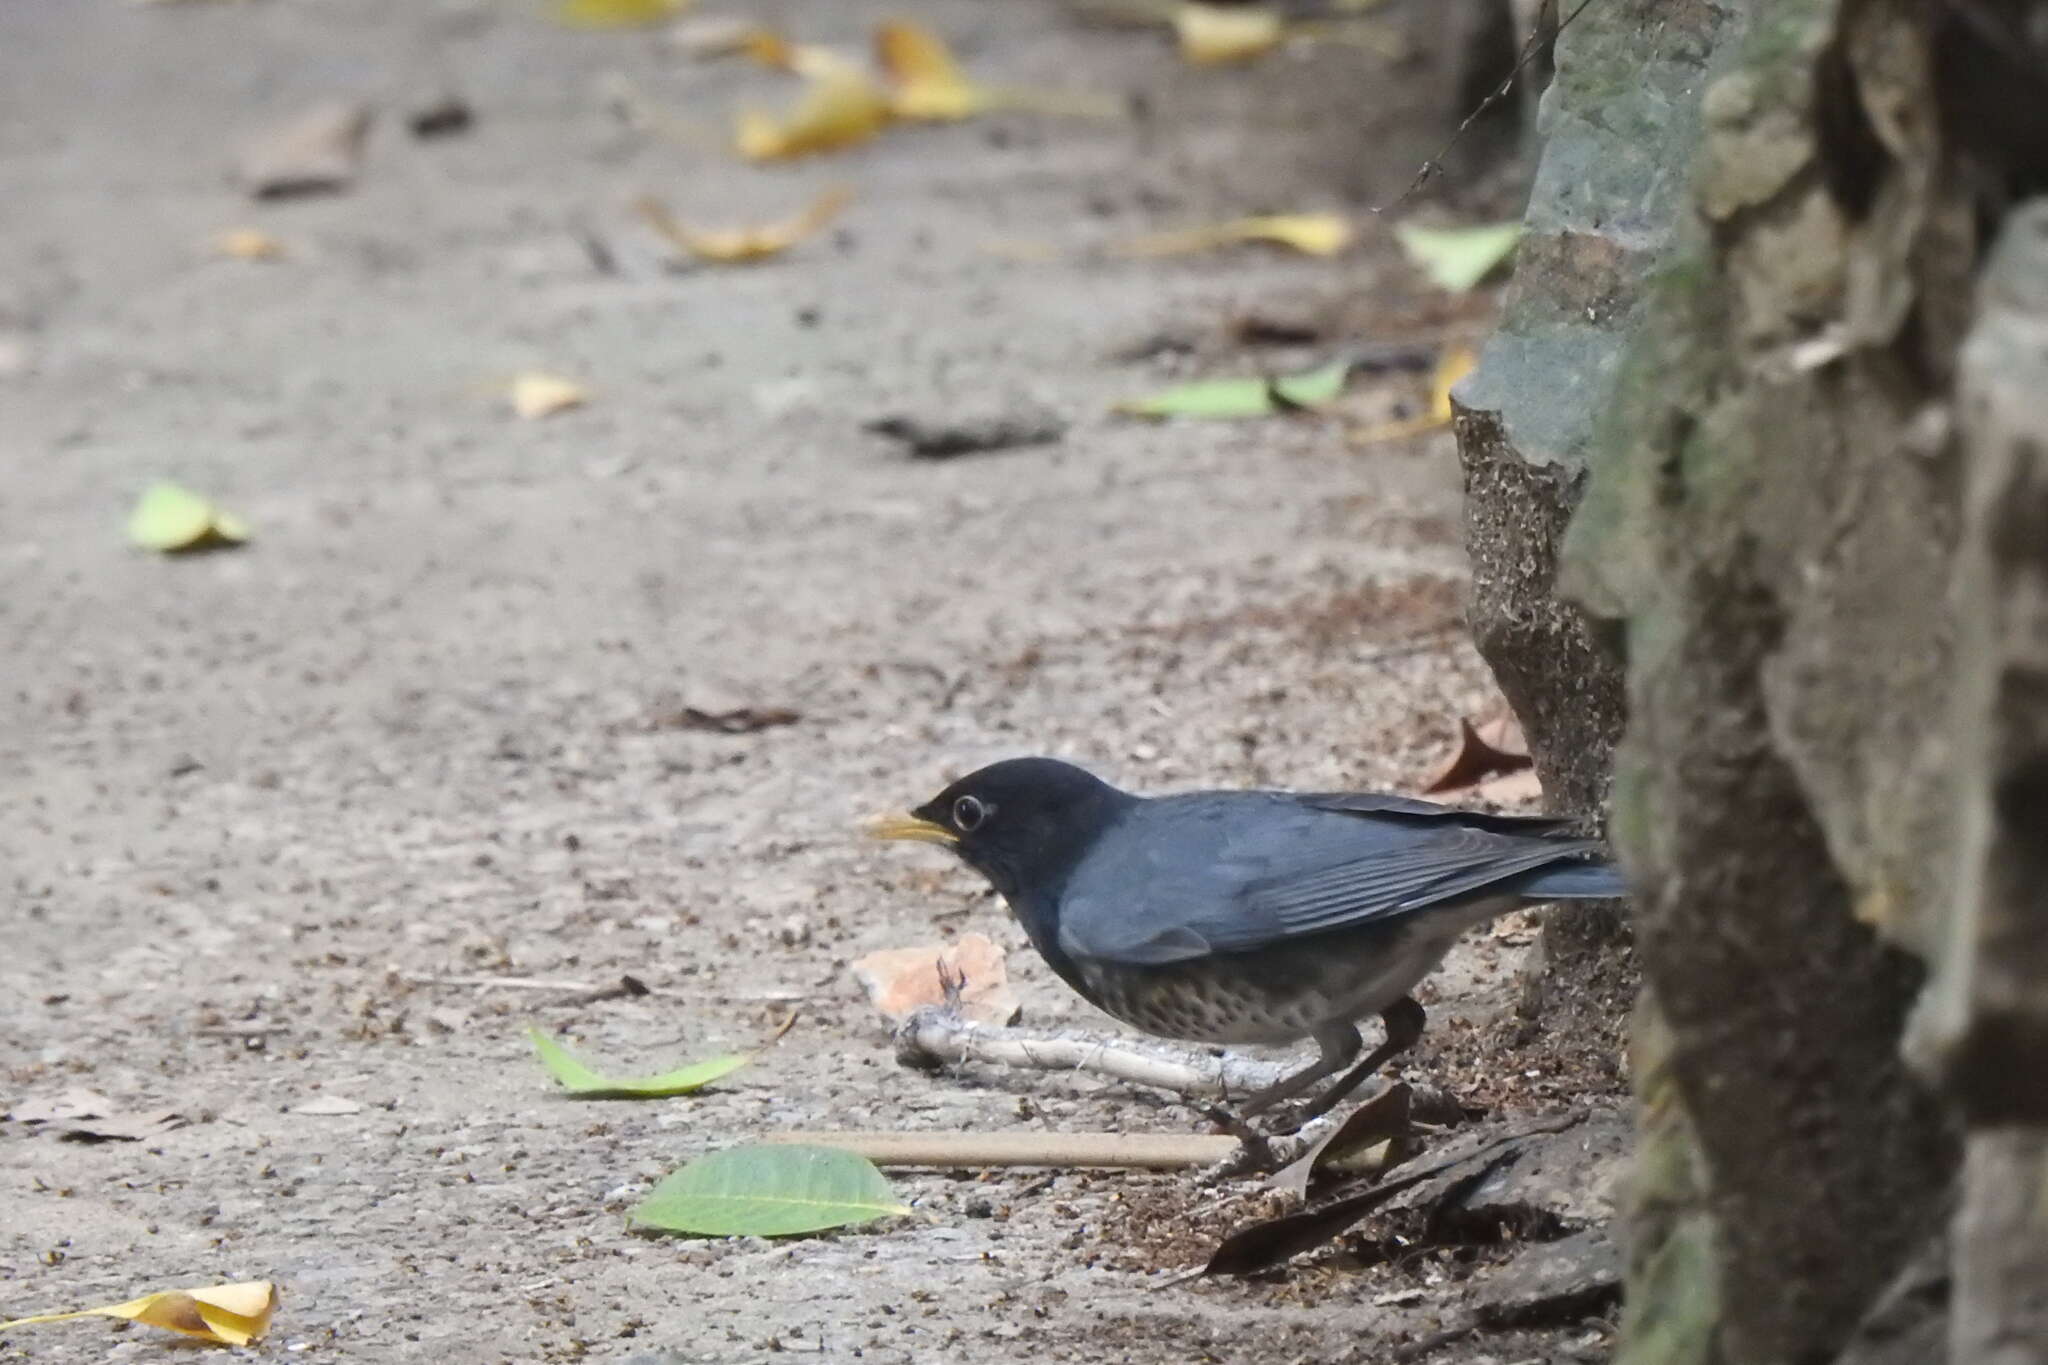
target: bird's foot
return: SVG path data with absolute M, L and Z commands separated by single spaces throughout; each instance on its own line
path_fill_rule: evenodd
M 1238 1139 L 1239 1146 L 1231 1155 L 1200 1172 L 1199 1183 L 1211 1184 L 1247 1175 L 1263 1173 L 1277 1168 L 1275 1155 L 1267 1136 L 1236 1114 L 1215 1103 L 1193 1102 L 1197 1111 L 1224 1132 Z

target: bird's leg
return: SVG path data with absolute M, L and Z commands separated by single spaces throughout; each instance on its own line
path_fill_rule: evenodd
M 1241 1115 L 1255 1114 L 1302 1093 L 1350 1064 L 1363 1048 L 1363 1040 L 1354 1026 L 1344 1024 L 1315 1035 L 1320 1051 L 1317 1060 L 1301 1070 L 1252 1095 L 1236 1111 Z
M 1334 1082 L 1310 1105 L 1302 1116 L 1303 1122 L 1323 1115 L 1394 1057 L 1410 1048 L 1419 1040 L 1426 1022 L 1426 1014 L 1422 1006 L 1411 997 L 1405 996 L 1386 1008 L 1381 1017 L 1386 1031 L 1385 1041 L 1361 1062 Z

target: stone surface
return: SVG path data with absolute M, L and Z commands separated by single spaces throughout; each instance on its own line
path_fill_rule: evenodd
M 1468 615 L 1476 641 L 1523 722 L 1552 807 L 1590 813 L 1605 806 L 1613 746 L 1620 732 L 1624 704 L 1619 654 L 1555 588 L 1563 531 L 1580 496 L 1596 424 L 1610 397 L 1623 354 L 1641 323 L 1643 280 L 1661 258 L 1684 207 L 1684 169 L 1698 130 L 1697 90 L 1707 62 L 1731 16 L 1714 5 L 1686 5 L 1676 14 L 1647 0 L 1589 8 L 1557 38 L 1556 75 L 1543 101 L 1544 145 L 1502 322 L 1475 372 L 1457 390 L 1459 447 L 1467 494 L 1467 541 L 1474 568 Z M 1610 908 L 1576 907 L 1550 916 L 1545 944 L 1555 958 L 1616 938 L 1622 922 Z
M 1812 1 L 1758 12 L 1708 76 L 1694 203 L 1649 295 L 1647 317 L 1600 419 L 1590 489 L 1567 539 L 1565 585 L 1627 636 L 1629 733 L 1618 754 L 1612 829 L 1633 875 L 1638 952 L 1648 989 L 1639 1018 L 1635 1075 L 1644 1127 L 1635 1191 L 1625 1361 L 1806 1361 L 1832 1358 L 1944 1215 L 1955 1147 L 1931 1099 L 1905 1070 L 1897 1049 L 1921 968 L 1891 944 L 1924 947 L 1938 916 L 1948 822 L 1946 714 L 1953 676 L 1946 592 L 1956 521 L 1956 469 L 1938 417 L 1958 335 L 1951 301 L 1968 293 L 1967 215 L 1931 138 L 1930 30 L 1919 7 Z M 1853 207 L 1839 194 L 1840 125 L 1878 121 L 1869 189 Z

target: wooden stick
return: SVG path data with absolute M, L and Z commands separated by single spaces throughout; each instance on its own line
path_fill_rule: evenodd
M 1224 1135 L 1015 1132 L 815 1132 L 789 1131 L 762 1135 L 765 1143 L 816 1145 L 855 1152 L 881 1165 L 896 1167 L 1024 1167 L 1166 1169 L 1209 1166 L 1236 1153 L 1238 1139 Z

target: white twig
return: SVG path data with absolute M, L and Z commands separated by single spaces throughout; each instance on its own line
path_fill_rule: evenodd
M 1170 1091 L 1194 1099 L 1218 1100 L 1253 1094 L 1297 1069 L 1280 1063 L 1257 1062 L 1232 1055 L 1195 1059 L 1185 1050 L 1159 1045 L 1145 1047 L 1078 1032 L 1050 1036 L 1001 1027 L 977 1025 L 934 1005 L 913 1012 L 895 1031 L 896 1055 L 900 1063 L 925 1070 L 951 1063 L 979 1061 L 1026 1069 L 1077 1071 Z

